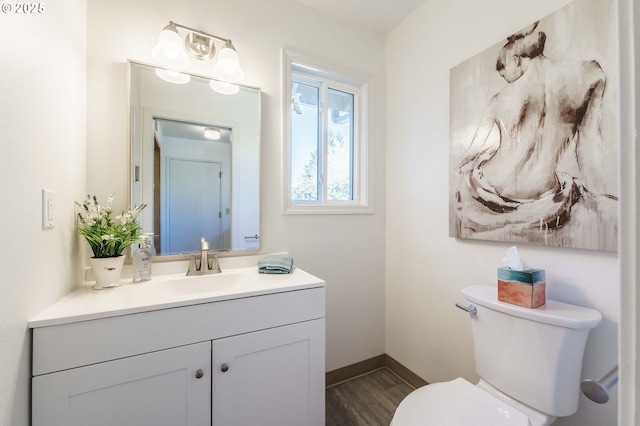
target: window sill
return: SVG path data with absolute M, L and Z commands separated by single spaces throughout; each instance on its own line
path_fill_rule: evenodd
M 311 205 L 307 204 L 305 205 L 290 205 L 284 209 L 283 214 L 288 215 L 303 215 L 307 214 L 318 215 L 336 215 L 369 214 L 374 214 L 375 212 L 371 206 L 353 205 L 346 206 L 324 205 Z

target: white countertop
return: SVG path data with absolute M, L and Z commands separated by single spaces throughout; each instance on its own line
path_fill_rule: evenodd
M 60 300 L 29 321 L 29 328 L 44 327 L 170 308 L 270 294 L 326 286 L 324 281 L 296 267 L 290 274 L 260 274 L 256 265 L 231 268 L 222 268 L 222 273 L 218 274 L 192 277 L 186 277 L 185 273 L 154 276 L 152 280 L 140 283 L 133 283 L 131 279 L 122 279 L 120 287 L 103 290 L 93 290 L 90 285 L 84 285 Z M 212 280 L 206 283 L 202 281 L 206 276 Z M 222 284 L 216 285 L 216 278 Z

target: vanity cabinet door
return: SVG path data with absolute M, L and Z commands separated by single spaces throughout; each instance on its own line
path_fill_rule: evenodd
M 325 382 L 324 343 L 324 318 L 236 336 L 213 341 L 213 376 L 212 413 L 214 426 L 324 426 Z
M 177 426 L 181 425 L 198 426 L 211 424 L 211 370 L 211 342 L 204 342 L 121 359 L 34 377 L 33 382 L 33 426 Z

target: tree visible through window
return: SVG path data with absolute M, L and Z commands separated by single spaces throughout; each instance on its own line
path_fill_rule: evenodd
M 351 193 L 351 172 L 349 167 L 351 149 L 345 144 L 344 137 L 339 133 L 330 129 L 328 137 L 328 162 L 330 166 L 333 165 L 334 173 L 334 178 L 328 183 L 327 194 L 327 198 L 331 200 L 348 200 L 352 199 Z M 295 180 L 297 183 L 292 189 L 292 199 L 297 200 L 317 200 L 317 150 L 309 154 L 308 162 L 305 164 L 301 173 Z

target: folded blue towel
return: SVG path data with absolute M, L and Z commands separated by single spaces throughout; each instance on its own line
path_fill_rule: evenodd
M 284 257 L 268 256 L 261 259 L 258 263 L 258 273 L 277 274 L 287 274 L 292 272 L 293 266 L 293 259 L 289 257 Z

